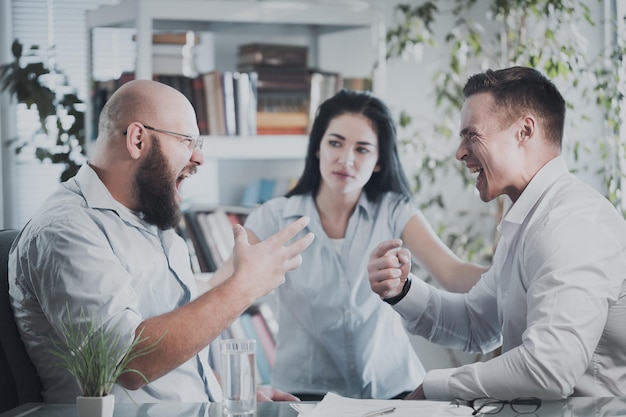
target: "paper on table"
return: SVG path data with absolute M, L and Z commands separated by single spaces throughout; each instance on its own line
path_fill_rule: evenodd
M 432 417 L 441 416 L 472 416 L 472 409 L 469 407 L 457 407 L 457 405 L 444 401 L 420 401 L 386 400 L 358 399 L 346 398 L 333 393 L 328 393 L 315 407 L 299 414 L 299 417 L 361 417 L 366 413 L 391 406 L 395 407 L 393 413 L 387 414 L 383 417 L 414 417 L 419 415 Z

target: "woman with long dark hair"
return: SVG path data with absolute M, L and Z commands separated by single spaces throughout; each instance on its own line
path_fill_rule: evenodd
M 245 225 L 251 242 L 265 239 L 298 217 L 309 216 L 311 221 L 305 232 L 314 232 L 316 239 L 303 253 L 302 265 L 286 275 L 285 283 L 275 290 L 279 328 L 275 363 L 272 373 L 272 385 L 307 400 L 317 400 L 329 391 L 355 398 L 394 398 L 409 392 L 421 382 L 425 371 L 412 346 L 398 314 L 384 301 L 371 291 L 367 272 L 368 256 L 379 241 L 400 237 L 416 259 L 444 288 L 466 291 L 477 281 L 485 268 L 460 261 L 437 237 L 413 201 L 409 185 L 400 163 L 396 141 L 396 129 L 389 109 L 381 100 L 368 93 L 342 90 L 321 105 L 311 130 L 304 171 L 297 184 L 286 196 L 268 201 L 249 215 Z

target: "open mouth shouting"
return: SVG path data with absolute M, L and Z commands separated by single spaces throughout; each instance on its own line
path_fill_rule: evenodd
M 477 165 L 467 165 L 468 170 L 473 174 L 477 174 L 476 177 L 476 187 L 479 188 L 482 184 L 484 181 L 484 173 L 483 168 Z
M 189 167 L 187 168 L 177 177 L 176 182 L 176 199 L 179 204 L 182 200 L 181 188 L 183 182 L 192 175 L 196 173 L 197 169 L 194 165 L 193 167 Z

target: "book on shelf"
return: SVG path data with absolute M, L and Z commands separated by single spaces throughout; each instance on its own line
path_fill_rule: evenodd
M 342 87 L 350 90 L 357 91 L 373 91 L 372 81 L 371 77 L 342 77 Z
M 262 204 L 263 203 L 273 198 L 274 196 L 274 190 L 277 180 L 274 178 L 262 178 L 258 198 L 258 202 Z
M 190 258 L 190 265 L 193 273 L 199 273 L 203 272 L 200 263 L 191 235 L 184 216 L 182 216 L 176 229 L 176 232 L 182 237 L 185 242 L 188 249 L 189 254 Z
M 186 222 L 187 229 L 191 238 L 198 258 L 199 264 L 201 268 L 201 272 L 214 272 L 217 268 L 217 267 L 202 228 L 195 212 L 184 212 L 183 216 Z
M 272 66 L 264 58 L 248 64 L 239 63 L 240 69 L 236 71 L 213 71 L 190 78 L 179 74 L 155 73 L 153 78 L 178 90 L 187 97 L 195 109 L 199 131 L 203 135 L 233 136 L 276 135 L 302 135 L 309 131 L 319 104 L 334 94 L 342 87 L 343 80 L 339 73 L 322 71 L 308 68 L 302 61 L 285 59 L 281 65 L 277 59 Z M 119 80 L 95 83 L 92 95 L 94 114 L 92 122 L 93 132 L 97 132 L 97 119 L 104 103 L 116 89 L 125 82 L 134 78 L 134 73 L 123 73 Z M 268 50 L 263 43 L 253 45 L 265 54 L 279 54 L 282 45 L 274 45 Z M 293 46 L 285 46 L 284 51 L 291 51 Z M 358 79 L 350 79 L 355 87 Z
M 205 240 L 209 249 L 209 255 L 212 259 L 216 269 L 220 267 L 228 258 L 232 251 L 232 247 L 229 249 L 222 235 L 222 233 L 212 212 L 198 212 L 196 215 L 198 223 L 202 232 L 202 236 Z
M 252 305 L 246 310 L 246 314 L 249 315 L 253 333 L 253 337 L 257 342 L 257 351 L 259 359 L 259 366 L 261 373 L 268 372 L 267 381 L 269 382 L 271 371 L 275 363 L 276 345 L 276 337 L 278 329 L 278 324 L 273 315 L 267 303 L 261 301 Z
M 132 72 L 123 72 L 120 76 L 118 80 L 118 88 L 126 83 L 135 79 L 135 74 Z
M 247 207 L 254 207 L 265 202 L 277 197 L 284 196 L 297 182 L 297 178 L 259 178 L 250 181 L 246 186 L 241 202 L 241 205 Z
M 186 46 L 184 45 L 172 44 L 153 44 L 152 49 L 152 60 L 153 72 L 164 75 L 180 75 L 191 74 L 191 70 L 194 66 L 192 59 L 192 55 L 185 52 Z
M 278 131 L 288 131 L 292 134 L 306 134 L 309 122 L 309 115 L 303 110 L 301 111 L 259 111 L 257 114 L 257 131 L 269 131 L 273 130 Z
M 278 330 L 278 323 L 271 309 L 268 304 L 264 302 L 259 302 L 261 303 L 257 303 L 250 308 L 256 308 L 263 318 L 266 325 L 270 333 L 271 339 L 274 346 L 277 338 Z
M 304 93 L 308 90 L 309 82 L 309 75 L 311 71 L 306 67 L 279 67 L 257 66 L 249 66 L 245 67 L 240 67 L 238 71 L 252 72 L 256 73 L 258 78 L 257 86 L 258 92 L 285 91 L 299 91 Z
M 246 185 L 243 196 L 241 201 L 241 205 L 251 207 L 258 206 L 261 187 L 262 179 L 256 179 L 251 181 Z
M 260 347 L 263 351 L 267 360 L 270 369 L 273 368 L 275 361 L 275 343 L 274 339 L 271 334 L 267 324 L 261 314 L 253 314 L 251 317 L 253 327 L 256 334 L 256 338 L 260 345 Z
M 185 76 L 179 75 L 159 74 L 155 74 L 153 78 L 154 80 L 170 86 L 175 89 L 182 93 L 190 102 L 196 108 L 195 99 L 193 89 L 193 79 Z
M 224 246 L 228 248 L 228 255 L 229 257 L 235 244 L 231 220 L 228 213 L 222 208 L 217 208 L 211 213 L 215 221 L 216 225 L 219 229 L 220 234 L 222 237 L 224 242 Z
M 196 112 L 197 123 L 200 135 L 209 135 L 208 120 L 208 110 L 206 104 L 206 97 L 205 93 L 204 80 L 202 76 L 198 76 L 192 79 L 193 99 L 192 104 Z
M 306 134 L 306 128 L 298 127 L 261 127 L 257 129 L 257 136 L 272 136 L 281 135 L 285 136 L 292 135 L 302 135 Z
M 185 238 L 190 250 L 190 254 L 194 253 L 197 260 L 197 272 L 215 272 L 231 254 L 234 246 L 234 237 L 232 229 L 234 224 L 243 224 L 251 208 L 236 206 L 219 206 L 212 207 L 186 209 L 183 213 L 181 223 L 177 230 L 181 236 Z
M 300 67 L 306 67 L 308 56 L 308 46 L 261 43 L 249 43 L 238 46 L 237 61 L 238 67 L 243 67 L 251 65 L 277 66 Z
M 197 215 L 202 226 L 204 226 L 204 232 L 205 236 L 210 243 L 211 252 L 216 264 L 218 268 L 227 260 L 230 255 L 232 249 L 229 249 L 222 236 L 222 233 L 213 212 L 209 212 L 205 213 L 198 213 Z
M 286 92 L 280 93 L 258 92 L 257 119 L 257 134 L 294 134 L 299 135 L 307 133 L 309 121 L 309 116 L 308 112 L 309 104 L 308 89 L 307 92 Z
M 188 32 L 165 32 L 153 33 L 152 37 L 152 41 L 153 47 L 159 44 L 172 45 L 199 44 L 200 40 L 200 36 L 196 35 L 191 32 L 187 31 Z M 136 35 L 133 35 L 131 40 L 136 41 Z
M 261 344 L 260 338 L 252 321 L 252 315 L 248 312 L 244 312 L 238 319 L 241 324 L 245 334 L 245 338 L 256 340 L 256 361 L 257 375 L 259 375 L 259 380 L 261 384 L 268 384 L 270 379 L 271 369 L 269 362 Z
M 244 329 L 243 325 L 241 321 L 241 316 L 235 319 L 231 324 L 229 328 L 232 338 L 239 339 L 243 339 L 247 338 L 247 335 Z
M 224 93 L 222 83 L 222 76 L 220 71 L 211 71 L 203 75 L 208 119 L 209 135 L 226 135 L 226 124 L 224 102 L 223 97 Z
M 223 339 L 227 339 L 231 338 L 224 334 L 224 332 L 216 337 L 209 345 L 208 364 L 213 371 L 217 374 L 221 374 L 221 355 L 219 341 Z
M 235 224 L 239 224 L 243 225 L 245 223 L 245 219 L 247 215 L 243 215 L 231 212 L 228 212 L 227 215 L 230 222 L 233 227 Z
M 312 76 L 317 71 L 310 69 L 307 65 L 308 48 L 304 46 L 275 44 L 252 43 L 240 46 L 238 51 L 237 64 L 239 70 L 254 71 L 257 75 L 257 135 L 271 135 L 290 134 L 295 135 L 306 134 L 309 129 L 311 117 L 315 110 L 311 108 Z
M 274 196 L 274 191 L 277 180 L 274 178 L 259 178 L 251 181 L 247 184 L 245 189 L 241 204 L 245 206 L 253 207 L 263 203 L 273 198 Z
M 257 73 L 253 72 L 233 72 L 233 84 L 235 100 L 236 128 L 236 134 L 240 136 L 248 136 L 257 134 L 257 77 Z
M 212 71 L 202 75 L 205 93 L 205 101 L 208 124 L 208 133 L 212 135 L 224 135 L 228 136 L 241 135 L 256 135 L 256 108 L 257 104 L 256 83 L 256 75 L 251 73 L 245 73 L 229 71 Z
M 236 121 L 236 112 L 233 73 L 232 71 L 222 71 L 221 76 L 221 86 L 223 93 L 223 98 L 224 116 L 225 120 L 224 124 L 225 128 L 225 134 L 229 136 L 233 136 L 237 134 Z
M 212 212 L 204 213 L 204 216 L 210 229 L 209 231 L 212 237 L 215 242 L 215 246 L 217 250 L 220 261 L 218 263 L 218 267 L 231 256 L 234 245 L 234 238 L 232 230 L 232 226 L 228 217 L 224 211 L 220 209 L 217 209 Z
M 309 123 L 306 130 L 310 131 L 319 107 L 323 102 L 332 96 L 341 89 L 342 85 L 339 73 L 329 72 L 313 71 L 310 76 L 309 106 L 308 119 Z
M 255 371 L 260 384 L 269 384 L 273 367 L 275 362 L 275 353 L 276 349 L 275 340 L 275 334 L 269 329 L 278 325 L 270 313 L 267 317 L 265 312 L 269 311 L 269 307 L 263 302 L 257 302 L 251 306 L 239 316 L 210 343 L 209 358 L 209 364 L 213 370 L 219 374 L 221 371 L 221 358 L 219 341 L 225 339 L 251 339 L 255 340 L 257 344 L 256 351 Z
M 171 75 L 180 75 L 193 76 L 195 69 L 194 55 L 192 50 L 200 41 L 200 37 L 189 31 L 185 32 L 165 32 L 153 34 L 151 50 L 152 54 L 152 66 L 155 73 Z M 134 41 L 137 36 L 133 36 Z

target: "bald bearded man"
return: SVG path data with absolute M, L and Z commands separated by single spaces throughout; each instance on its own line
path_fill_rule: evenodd
M 300 253 L 312 242 L 313 235 L 302 232 L 309 220 L 303 217 L 265 241 L 250 246 L 244 228 L 235 225 L 234 271 L 228 279 L 208 292 L 198 296 L 185 243 L 172 229 L 180 220 L 180 186 L 204 161 L 194 109 L 183 95 L 170 87 L 153 81 L 137 80 L 125 84 L 113 94 L 100 115 L 98 136 L 92 157 L 73 178 L 62 184 L 43 204 L 17 238 L 10 253 L 9 268 L 10 295 L 17 323 L 29 354 L 41 377 L 44 400 L 49 403 L 73 403 L 80 392 L 74 378 L 64 369 L 52 366 L 55 360 L 48 350 L 51 336 L 59 342 L 60 326 L 68 323 L 68 317 L 93 316 L 106 328 L 116 331 L 129 346 L 141 331 L 149 344 L 163 336 L 155 352 L 131 361 L 130 367 L 141 372 L 148 382 L 135 372 L 122 374 L 113 390 L 119 401 L 153 402 L 166 401 L 204 402 L 221 400 L 220 388 L 208 362 L 208 345 L 239 315 L 256 300 L 282 283 L 286 272 L 301 265 Z M 296 399 L 271 388 L 259 394 L 276 399 Z M 125 387 L 130 395 L 120 392 Z

